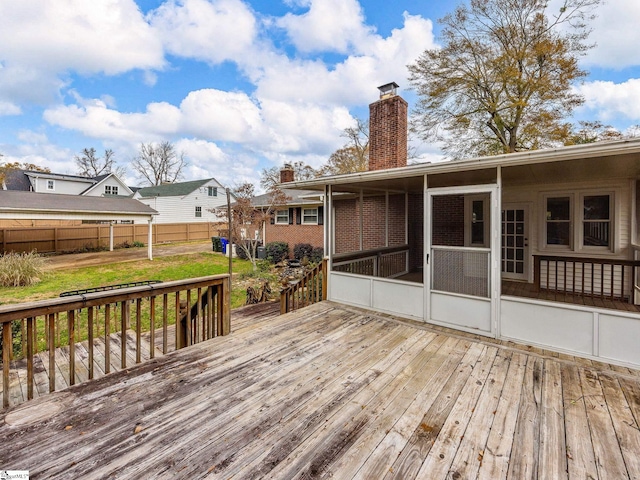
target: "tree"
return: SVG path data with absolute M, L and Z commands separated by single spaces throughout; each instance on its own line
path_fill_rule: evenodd
M 119 176 L 123 176 L 126 172 L 125 168 L 115 164 L 114 153 L 112 149 L 106 149 L 103 157 L 97 157 L 95 148 L 84 148 L 79 156 L 75 155 L 74 160 L 78 168 L 78 175 L 90 178 L 94 178 L 106 174 L 115 173 Z
M 368 121 L 364 121 L 358 118 L 354 127 L 349 127 L 344 130 L 342 136 L 347 138 L 348 142 L 344 146 L 333 153 L 326 164 L 320 170 L 323 175 L 333 175 L 359 172 L 368 170 L 369 152 L 369 126 Z
M 233 193 L 235 201 L 231 206 L 231 236 L 234 240 L 237 248 L 242 249 L 246 256 L 252 263 L 253 271 L 257 271 L 257 251 L 264 228 L 265 223 L 271 219 L 279 206 L 285 205 L 289 199 L 280 189 L 275 188 L 270 191 L 268 205 L 257 209 L 253 204 L 255 189 L 254 185 L 250 183 L 244 183 L 234 188 Z M 259 235 L 243 238 L 242 229 L 246 229 L 248 225 L 257 230 Z M 214 211 L 218 216 L 228 219 L 228 208 L 219 208 Z
M 573 83 L 587 75 L 578 65 L 578 59 L 591 47 L 585 43 L 590 32 L 587 23 L 600 0 L 563 0 L 559 12 L 549 12 L 547 0 L 471 0 L 469 6 L 463 5 L 441 19 L 443 48 L 427 50 L 409 67 L 411 84 L 418 93 L 419 101 L 412 122 L 412 130 L 426 140 L 441 141 L 448 156 L 454 158 L 505 153 L 539 148 L 561 142 L 570 134 L 570 126 L 563 121 L 584 99 L 571 89 Z
M 267 191 L 272 191 L 280 182 L 280 168 L 275 166 L 268 169 L 263 167 L 261 174 L 260 185 Z M 291 165 L 294 171 L 294 180 L 298 181 L 316 178 L 320 173 L 302 161 L 298 161 Z
M 609 125 L 605 125 L 601 122 L 596 120 L 597 121 L 579 121 L 580 128 L 572 133 L 565 142 L 565 145 L 573 145 L 593 143 L 601 141 L 614 140 L 618 140 L 626 137 L 621 132 Z
M 0 183 L 1 185 L 4 181 L 8 172 L 12 170 L 19 170 L 34 171 L 46 173 L 52 173 L 48 167 L 42 167 L 38 165 L 26 162 L 22 163 L 18 162 L 8 162 L 0 164 Z
M 173 183 L 181 178 L 184 169 L 187 165 L 183 152 L 177 152 L 174 145 L 167 141 L 157 144 L 150 143 L 141 145 L 139 153 L 132 161 L 131 168 L 138 174 L 139 178 L 146 180 L 152 186 L 160 185 L 164 183 Z

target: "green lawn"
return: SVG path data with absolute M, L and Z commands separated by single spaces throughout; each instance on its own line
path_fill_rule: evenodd
M 156 258 L 152 261 L 146 260 L 134 261 L 52 271 L 47 271 L 39 283 L 28 287 L 0 287 L 0 304 L 18 303 L 58 297 L 62 292 L 108 285 L 146 280 L 171 281 L 220 274 L 228 272 L 228 257 L 204 252 L 199 254 L 180 255 Z M 233 263 L 234 277 L 234 284 L 251 274 L 252 268 L 250 262 L 234 258 Z M 247 290 L 238 287 L 232 289 L 232 308 L 243 306 Z

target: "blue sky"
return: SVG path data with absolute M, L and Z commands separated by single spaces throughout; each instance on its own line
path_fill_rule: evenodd
M 258 183 L 260 169 L 300 160 L 317 167 L 345 142 L 341 131 L 354 123 L 354 117 L 367 118 L 369 104 L 378 98 L 377 86 L 395 80 L 412 107 L 416 97 L 408 89 L 406 65 L 413 62 L 423 50 L 438 46 L 438 18 L 453 10 L 458 1 L 410 0 L 90 0 L 0 0 L 0 151 L 3 160 L 36 163 L 61 173 L 76 173 L 74 158 L 83 148 L 114 149 L 117 162 L 126 167 L 143 142 L 172 141 L 188 160 L 184 180 L 213 177 L 230 186 L 246 181 Z M 640 4 L 637 0 L 610 0 L 599 8 L 590 39 L 597 44 L 581 62 L 591 75 L 577 88 L 586 98 L 585 106 L 575 112 L 575 120 L 600 120 L 623 130 L 640 123 Z M 424 161 L 441 158 L 438 145 L 415 144 Z M 125 179 L 129 185 L 141 184 L 130 171 Z M 551 8 L 561 0 L 551 0 Z

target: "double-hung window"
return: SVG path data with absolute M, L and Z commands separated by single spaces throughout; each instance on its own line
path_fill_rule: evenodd
M 614 195 L 610 193 L 575 192 L 575 194 L 561 195 L 549 195 L 544 198 L 546 216 L 545 221 L 545 247 L 552 249 L 564 249 L 576 251 L 593 249 L 606 250 L 613 250 L 612 238 L 613 234 L 613 215 L 612 211 Z
M 546 198 L 546 246 L 559 246 L 569 248 L 572 246 L 572 224 L 571 219 L 572 204 L 570 196 L 555 196 Z
M 277 210 L 275 217 L 275 223 L 278 224 L 289 224 L 289 211 L 288 209 L 285 209 L 281 210 Z
M 303 209 L 302 210 L 302 223 L 305 224 L 314 224 L 314 225 L 318 224 L 318 209 L 316 208 L 305 208 Z
M 198 218 L 202 217 L 202 207 L 200 206 L 196 206 L 195 209 L 195 217 Z
M 217 187 L 209 186 L 208 189 L 208 196 L 213 197 L 217 196 Z
M 586 247 L 604 247 L 611 248 L 611 196 L 606 194 L 604 195 L 583 195 L 582 200 L 583 215 L 582 222 L 582 244 Z

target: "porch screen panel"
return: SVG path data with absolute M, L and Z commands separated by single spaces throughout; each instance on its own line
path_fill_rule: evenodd
M 472 249 L 439 247 L 432 250 L 432 290 L 489 298 L 490 294 L 490 284 L 489 267 L 490 251 Z

